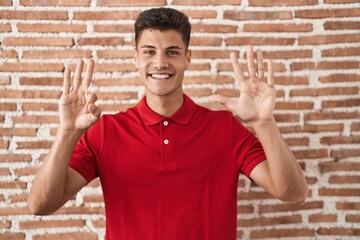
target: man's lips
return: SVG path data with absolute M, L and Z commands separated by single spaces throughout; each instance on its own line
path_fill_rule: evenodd
M 157 79 L 161 80 L 170 78 L 172 75 L 173 74 L 163 73 L 152 73 L 148 74 L 149 76 L 155 79 Z

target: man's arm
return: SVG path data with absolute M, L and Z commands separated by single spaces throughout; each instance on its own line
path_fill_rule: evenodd
M 249 123 L 256 133 L 264 149 L 267 159 L 254 168 L 250 176 L 257 184 L 261 186 L 276 198 L 286 202 L 304 202 L 308 194 L 308 187 L 303 173 L 294 156 L 285 142 L 282 137 L 274 119 L 273 114 L 275 107 L 276 91 L 274 87 L 274 79 L 271 60 L 268 64 L 268 71 L 267 78 L 265 78 L 264 69 L 263 57 L 260 49 L 256 53 L 256 66 L 254 62 L 254 53 L 251 45 L 247 51 L 247 65 L 250 78 L 246 79 L 234 54 L 230 54 L 234 71 L 241 84 L 240 97 L 236 100 L 219 95 L 210 96 L 210 100 L 223 104 L 231 111 L 241 119 Z
M 53 144 L 34 180 L 29 194 L 28 201 L 29 208 L 32 213 L 39 215 L 50 214 L 57 210 L 84 186 L 88 183 L 81 175 L 69 167 L 69 163 L 76 144 L 85 131 L 100 119 L 101 109 L 95 105 L 96 98 L 96 94 L 88 94 L 88 88 L 91 82 L 94 65 L 94 61 L 90 60 L 88 64 L 85 76 L 82 82 L 81 75 L 83 68 L 83 61 L 79 61 L 77 65 L 72 84 L 71 83 L 71 72 L 67 68 L 64 75 L 63 93 L 60 99 L 59 107 L 60 125 Z

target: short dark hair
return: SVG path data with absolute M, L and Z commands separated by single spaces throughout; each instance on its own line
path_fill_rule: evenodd
M 142 33 L 145 29 L 154 29 L 162 31 L 169 30 L 174 30 L 178 32 L 182 35 L 182 40 L 186 47 L 189 46 L 191 30 L 191 25 L 187 16 L 183 13 L 177 10 L 170 8 L 154 8 L 147 10 L 143 11 L 137 18 L 134 25 L 135 29 L 135 43 L 137 47 L 139 39 Z

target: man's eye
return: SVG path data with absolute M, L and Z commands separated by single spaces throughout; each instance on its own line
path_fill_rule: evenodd
M 180 54 L 176 51 L 168 51 L 168 55 L 171 56 L 175 56 Z
M 150 54 L 150 55 L 154 54 L 154 51 L 152 50 L 146 50 L 142 53 L 146 54 Z

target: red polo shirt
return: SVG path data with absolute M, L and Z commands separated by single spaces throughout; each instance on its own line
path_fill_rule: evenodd
M 253 168 L 266 158 L 259 141 L 227 111 L 211 111 L 195 104 L 191 99 L 184 95 L 184 105 L 171 117 L 163 117 L 154 112 L 147 106 L 145 97 L 135 107 L 114 115 L 104 115 L 101 120 L 86 132 L 76 147 L 69 165 L 82 175 L 89 182 L 96 177 L 100 177 L 104 198 L 106 214 L 106 240 L 137 240 L 141 239 L 152 240 L 236 240 L 237 216 L 237 187 L 239 172 L 249 176 Z

